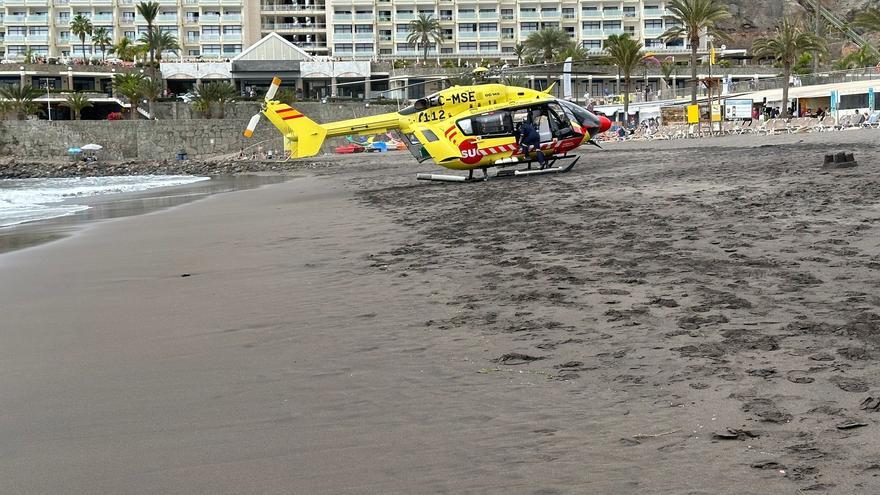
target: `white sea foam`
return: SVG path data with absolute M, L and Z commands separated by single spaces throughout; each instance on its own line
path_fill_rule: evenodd
M 85 205 L 75 204 L 72 200 L 79 198 L 142 191 L 156 188 L 188 184 L 210 179 L 206 177 L 158 175 L 154 176 L 129 176 L 41 179 L 0 180 L 0 227 L 70 215 L 89 208 Z

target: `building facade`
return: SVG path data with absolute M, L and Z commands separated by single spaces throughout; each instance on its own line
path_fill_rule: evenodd
M 685 53 L 689 49 L 684 38 L 665 43 L 660 37 L 665 30 L 676 25 L 663 0 L 556 0 L 442 0 L 434 1 L 412 0 L 333 0 L 322 12 L 328 23 L 326 31 L 327 46 L 325 51 L 339 58 L 362 58 L 385 59 L 414 58 L 422 56 L 423 48 L 406 43 L 410 32 L 409 23 L 421 14 L 435 16 L 441 23 L 443 42 L 429 47 L 429 58 L 498 58 L 513 59 L 516 45 L 525 41 L 531 33 L 547 28 L 557 28 L 565 31 L 581 46 L 593 52 L 600 52 L 608 35 L 626 33 L 643 42 L 647 50 L 663 54 Z
M 47 57 L 102 57 L 100 49 L 93 46 L 88 35 L 83 46 L 79 38 L 71 33 L 70 22 L 77 14 L 90 18 L 94 28 L 105 27 L 115 44 L 125 36 L 135 42 L 147 29 L 147 25 L 136 9 L 137 0 L 0 0 L 0 58 L 13 60 L 19 59 L 26 53 Z M 157 0 L 161 7 L 154 24 L 160 29 L 176 36 L 181 47 L 180 57 L 232 58 L 247 46 L 260 38 L 259 11 L 244 5 L 251 0 Z

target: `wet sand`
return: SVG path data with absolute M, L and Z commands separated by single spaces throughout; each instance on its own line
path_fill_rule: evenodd
M 258 189 L 214 196 L 177 208 L 95 225 L 63 241 L 0 255 L 0 397 L 0 492 L 7 493 L 808 493 L 876 493 L 880 458 L 875 421 L 878 341 L 878 156 L 872 147 L 880 130 L 797 137 L 613 144 L 606 152 L 588 151 L 570 175 L 461 185 L 415 183 L 414 174 L 431 169 L 402 155 L 358 156 L 341 168 Z M 829 139 L 856 153 L 859 168 L 831 172 L 819 169 Z

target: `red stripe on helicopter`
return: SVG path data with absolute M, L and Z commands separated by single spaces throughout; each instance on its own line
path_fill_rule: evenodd
M 295 114 L 297 115 L 293 115 L 282 117 L 284 121 L 285 120 L 289 120 L 304 117 L 304 115 L 300 114 Z
M 276 113 L 280 113 L 278 114 L 285 113 L 293 112 L 296 110 L 291 107 L 287 107 L 277 110 L 276 109 Z
M 455 126 L 451 126 L 451 127 L 447 129 L 444 133 L 447 137 L 448 138 L 450 138 L 450 131 L 451 133 L 454 129 L 455 131 Z
M 451 140 L 452 139 L 456 137 L 458 135 L 457 130 L 455 133 L 454 131 L 451 135 L 447 135 L 447 138 Z

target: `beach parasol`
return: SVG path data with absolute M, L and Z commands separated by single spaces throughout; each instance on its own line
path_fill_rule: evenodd
M 97 144 L 88 144 L 81 147 L 81 149 L 85 151 L 94 151 L 101 150 L 102 148 L 103 147 Z
M 77 154 L 82 152 L 82 149 L 77 147 L 72 147 L 68 149 L 67 152 L 71 154 Z

